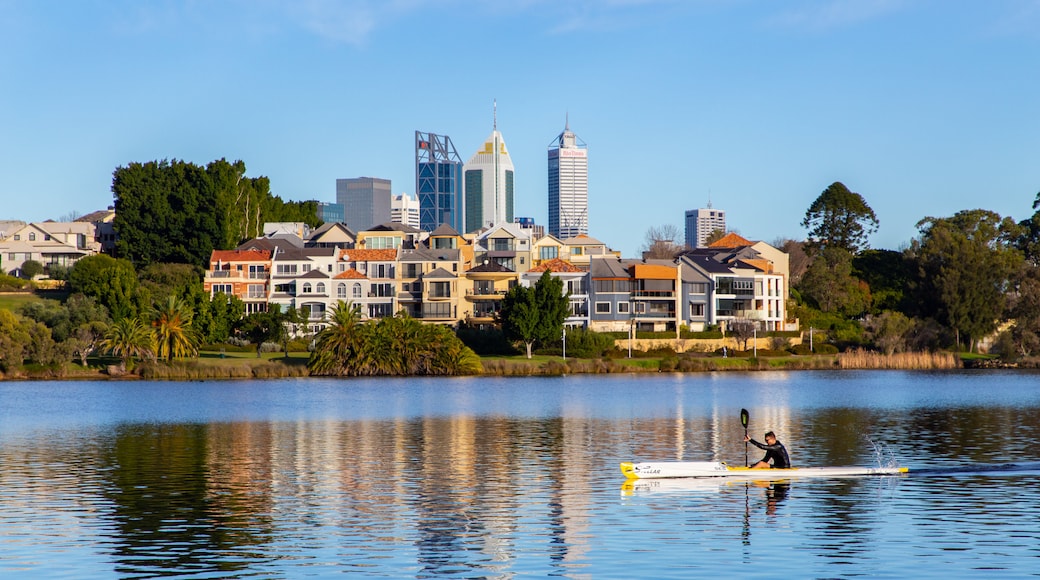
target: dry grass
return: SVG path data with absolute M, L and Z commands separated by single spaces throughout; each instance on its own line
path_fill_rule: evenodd
M 844 369 L 886 369 L 909 370 L 928 370 L 961 368 L 962 364 L 959 358 L 955 354 L 947 352 L 916 352 L 896 353 L 889 355 L 875 352 L 860 350 L 855 350 L 839 354 L 837 358 L 838 367 Z

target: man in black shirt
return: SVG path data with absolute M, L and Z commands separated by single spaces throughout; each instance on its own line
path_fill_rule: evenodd
M 773 432 L 769 431 L 764 435 L 765 444 L 757 442 L 746 435 L 744 440 L 761 449 L 766 451 L 766 454 L 762 460 L 750 467 L 758 469 L 779 468 L 790 468 L 790 460 L 785 446 L 777 440 Z

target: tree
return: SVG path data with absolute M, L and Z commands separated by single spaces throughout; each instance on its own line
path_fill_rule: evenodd
M 70 289 L 95 299 L 99 303 L 107 308 L 112 318 L 117 319 L 134 316 L 141 311 L 138 292 L 138 282 L 134 266 L 128 261 L 101 254 L 84 257 L 76 262 L 69 276 Z
M 893 311 L 885 311 L 878 315 L 868 317 L 865 326 L 868 336 L 876 347 L 888 355 L 905 350 L 908 336 L 913 327 L 913 321 L 901 312 Z
M 44 266 L 39 262 L 35 260 L 25 260 L 20 267 L 22 277 L 27 280 L 32 280 L 44 273 Z
M 735 340 L 742 342 L 742 350 L 747 351 L 747 342 L 754 337 L 756 330 L 755 324 L 752 320 L 746 319 L 735 319 L 728 322 L 726 326 L 728 331 L 732 334 Z
M 197 336 L 192 326 L 193 313 L 188 305 L 174 295 L 169 295 L 166 300 L 155 305 L 152 312 L 152 325 L 155 337 L 157 357 L 164 358 L 169 362 L 175 357 L 197 356 L 198 352 L 197 343 Z
M 1015 245 L 1023 254 L 1026 260 L 1035 266 L 1040 266 L 1040 193 L 1037 193 L 1032 206 L 1034 212 L 1030 218 L 1019 222 L 1020 231 L 1015 241 Z
M 269 310 L 262 312 L 255 312 L 245 317 L 236 324 L 236 330 L 247 338 L 256 348 L 257 358 L 261 358 L 263 344 L 269 342 L 281 342 L 283 336 L 287 331 L 284 324 L 283 314 L 276 310 Z
M 319 333 L 315 341 L 314 349 L 308 362 L 308 367 L 314 374 L 331 375 L 343 375 L 349 360 L 358 358 L 361 345 L 359 327 L 361 326 L 360 307 L 350 302 L 339 301 L 336 306 L 331 308 L 327 327 Z
M 835 182 L 826 188 L 807 210 L 801 225 L 808 229 L 808 249 L 813 252 L 829 247 L 840 248 L 854 254 L 868 247 L 868 237 L 878 229 L 878 221 L 876 215 L 860 194 L 851 192 L 843 183 Z
M 545 271 L 533 287 L 513 286 L 504 298 L 497 317 L 507 338 L 523 342 L 526 348 L 527 358 L 531 358 L 534 343 L 548 344 L 562 339 L 562 326 L 569 310 L 569 298 L 563 292 L 563 280 L 553 277 L 549 271 Z
M 814 259 L 799 283 L 798 290 L 803 298 L 815 306 L 824 313 L 832 313 L 848 318 L 856 317 L 867 311 L 871 302 L 869 288 L 865 283 L 854 276 L 852 268 L 853 257 L 845 248 L 829 247 L 822 250 Z
M 706 237 L 705 242 L 709 246 L 713 243 L 720 240 L 728 234 L 724 229 L 715 229 Z
M 6 373 L 21 367 L 24 361 L 26 349 L 31 339 L 28 331 L 16 315 L 8 309 L 0 308 L 0 370 Z
M 996 329 L 999 319 L 1004 312 L 1010 279 L 1022 263 L 1022 254 L 1010 243 L 1020 235 L 1019 227 L 1009 218 L 1002 218 L 991 210 L 962 210 L 949 218 L 925 218 L 916 224 L 922 236 L 913 242 L 910 250 L 919 265 L 918 302 L 927 307 L 926 314 L 934 316 L 953 331 L 956 343 L 960 346 L 962 333 L 968 338 L 969 350 L 974 351 L 976 341 Z
M 649 228 L 645 234 L 642 256 L 646 259 L 672 259 L 686 248 L 682 241 L 679 229 L 675 225 L 667 224 L 661 226 Z
M 120 369 L 124 371 L 128 369 L 134 358 L 141 359 L 154 356 L 154 337 L 149 327 L 136 317 L 125 317 L 118 320 L 110 326 L 101 345 L 102 349 L 113 354 L 121 359 Z
M 890 310 L 900 311 L 908 315 L 914 315 L 909 289 L 915 278 L 916 266 L 913 260 L 904 253 L 890 250 L 867 249 L 852 258 L 853 275 L 867 283 L 871 297 L 871 312 L 875 314 Z

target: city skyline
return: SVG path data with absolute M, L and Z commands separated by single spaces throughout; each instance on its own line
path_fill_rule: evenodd
M 391 180 L 397 193 L 413 192 L 415 130 L 451 136 L 459 151 L 473 152 L 487 134 L 487 109 L 497 99 L 499 126 L 507 137 L 516 171 L 515 214 L 548 224 L 545 143 L 565 118 L 594 149 L 589 178 L 592 235 L 627 255 L 637 255 L 649 227 L 682 226 L 684 211 L 711 199 L 726 210 L 729 227 L 752 239 L 805 238 L 800 222 L 811 202 L 836 180 L 864 197 L 880 220 L 870 245 L 894 250 L 917 235 L 916 222 L 981 206 L 1019 221 L 1029 218 L 1040 183 L 1040 105 L 1034 97 L 1040 85 L 1040 4 L 1034 0 L 949 5 L 928 0 L 793 0 L 789 2 L 701 0 L 466 2 L 327 0 L 201 3 L 178 0 L 68 4 L 57 10 L 30 0 L 0 0 L 0 117 L 0 218 L 35 222 L 110 206 L 112 171 L 129 163 L 176 158 L 201 165 L 220 158 L 245 161 L 249 177 L 268 176 L 272 192 L 286 200 L 333 200 L 335 178 L 368 174 Z

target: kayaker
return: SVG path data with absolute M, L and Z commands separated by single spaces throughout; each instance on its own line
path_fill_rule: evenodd
M 766 451 L 766 454 L 762 460 L 751 466 L 756 469 L 781 468 L 790 468 L 790 462 L 788 453 L 784 445 L 778 441 L 774 433 L 770 431 L 764 434 L 765 444 L 752 440 L 746 433 L 744 440 L 761 449 Z

